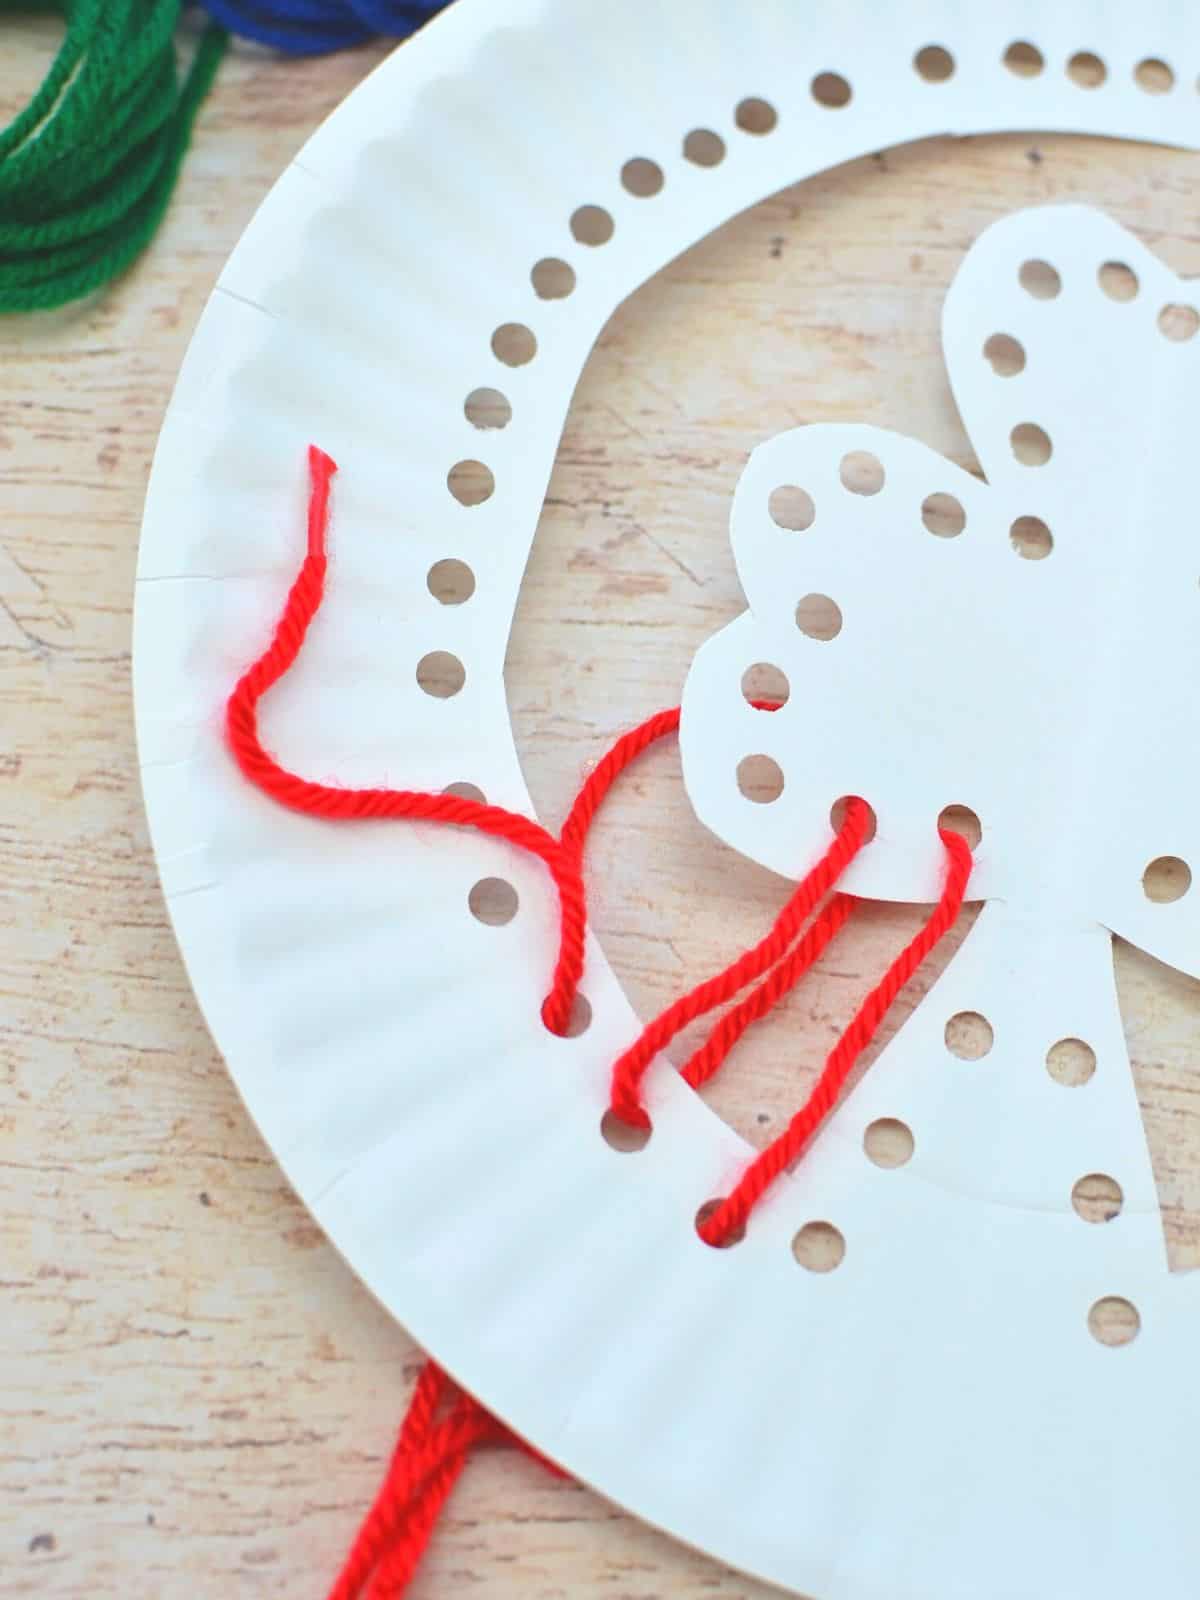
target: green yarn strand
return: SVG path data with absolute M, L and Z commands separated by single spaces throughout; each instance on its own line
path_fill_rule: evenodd
M 0 28 L 5 12 L 64 12 L 67 34 L 43 82 L 25 109 L 0 134 L 0 313 L 52 308 L 95 291 L 129 266 L 156 232 L 173 191 L 197 112 L 212 83 L 228 39 L 224 31 L 212 25 L 202 35 L 188 73 L 180 85 L 173 41 L 182 0 L 0 0 Z

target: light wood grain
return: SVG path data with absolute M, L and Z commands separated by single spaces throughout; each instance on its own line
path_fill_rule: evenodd
M 222 71 L 164 231 L 136 270 L 95 304 L 0 326 L 0 696 L 0 996 L 4 1084 L 0 1108 L 0 1593 L 6 1596 L 320 1596 L 376 1484 L 419 1357 L 322 1240 L 256 1135 L 196 1012 L 160 900 L 139 800 L 129 705 L 130 605 L 140 508 L 155 437 L 187 339 L 222 261 L 288 157 L 383 52 L 376 48 L 298 64 L 239 50 Z M 1073 139 L 998 138 L 919 145 L 854 164 L 756 207 L 673 265 L 618 312 L 586 371 L 569 420 L 520 609 L 509 667 L 510 702 L 533 793 L 547 819 L 560 819 L 582 767 L 621 726 L 675 697 L 695 647 L 741 607 L 726 536 L 730 493 L 750 448 L 799 420 L 861 418 L 905 429 L 969 466 L 971 458 L 942 373 L 936 328 L 943 294 L 964 250 L 985 223 L 1019 205 L 1067 197 L 1102 203 L 1179 271 L 1200 272 L 1192 157 Z M 758 1596 L 767 1593 L 508 1454 L 473 1465 L 438 1534 L 413 1596 Z M 662 750 L 625 784 L 598 829 L 593 872 L 595 919 L 609 956 L 645 1014 L 763 928 L 784 887 L 715 844 L 690 815 L 673 752 Z M 1176 1265 L 1200 1265 L 1200 1118 L 1192 1062 L 1200 986 L 1122 950 L 1122 997 Z M 712 1096 L 724 1115 L 756 1141 L 778 1126 L 865 986 L 911 926 L 911 913 L 880 907 L 741 1055 Z M 17 109 L 50 55 L 52 25 L 7 21 L 0 56 L 0 117 Z

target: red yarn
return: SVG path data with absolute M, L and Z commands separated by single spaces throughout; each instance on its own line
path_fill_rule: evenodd
M 582 785 L 561 832 L 562 844 L 582 853 L 589 829 L 600 806 L 618 777 L 642 753 L 661 738 L 679 730 L 681 707 L 673 707 L 652 715 L 637 727 L 621 736 L 596 765 Z M 756 699 L 749 702 L 755 709 L 771 712 L 779 710 L 783 702 Z
M 563 827 L 561 837 L 563 845 L 578 854 L 582 853 L 588 831 L 600 806 L 617 778 L 632 762 L 657 740 L 678 730 L 680 722 L 680 707 L 673 707 L 653 715 L 636 728 L 620 737 L 602 758 L 584 781 Z
M 789 943 L 825 889 L 823 868 L 828 862 L 834 882 L 845 869 L 837 837 L 823 861 L 797 889 L 765 939 L 714 978 L 707 980 L 655 1019 L 616 1064 L 611 1109 L 626 1122 L 648 1127 L 644 1111 L 628 1099 L 624 1090 L 631 1074 L 638 1083 L 656 1052 L 694 1018 L 722 1003 L 771 966 Z M 796 985 L 845 923 L 854 904 L 847 896 L 837 896 L 794 948 L 750 995 L 726 1015 L 682 1069 L 682 1076 L 696 1089 L 714 1075 L 747 1028 L 762 1018 Z M 560 835 L 566 848 L 582 853 L 591 824 L 617 778 L 646 748 L 680 728 L 680 707 L 673 707 L 656 714 L 617 740 L 585 779 Z M 865 840 L 871 815 L 864 801 L 851 800 L 842 829 L 851 847 L 845 865 Z M 753 700 L 750 704 L 762 711 L 779 710 L 780 701 Z
M 617 1061 L 613 1069 L 610 1102 L 612 1113 L 625 1123 L 644 1128 L 650 1125 L 640 1097 L 641 1080 L 656 1055 L 689 1023 L 729 999 L 767 972 L 786 952 L 814 908 L 840 877 L 865 843 L 870 821 L 870 809 L 861 799 L 850 799 L 843 822 L 828 850 L 797 887 L 763 939 L 714 976 L 702 982 L 659 1014 Z
M 339 1576 L 330 1593 L 329 1600 L 357 1600 L 369 1580 L 380 1572 L 383 1562 L 407 1558 L 410 1574 L 414 1570 L 437 1514 L 465 1461 L 470 1443 L 484 1436 L 491 1421 L 481 1410 L 476 1418 L 468 1410 L 459 1417 L 459 1430 L 451 1437 L 444 1430 L 429 1450 L 434 1418 L 450 1386 L 447 1376 L 432 1362 L 427 1363 L 420 1374 L 383 1484 L 356 1537 Z M 427 1518 L 420 1513 L 427 1503 L 431 1511 Z
M 832 897 L 796 944 L 751 993 L 724 1015 L 705 1041 L 692 1055 L 681 1070 L 681 1076 L 697 1090 L 714 1075 L 746 1030 L 769 1013 L 809 970 L 849 918 L 855 902 L 844 893 Z
M 503 839 L 539 857 L 549 869 L 558 893 L 560 910 L 559 951 L 551 987 L 541 1012 L 546 1025 L 555 1034 L 565 1034 L 583 970 L 587 907 L 577 854 L 564 850 L 552 834 L 521 814 L 453 795 L 381 788 L 348 788 L 314 783 L 284 769 L 261 745 L 257 712 L 259 699 L 293 666 L 323 597 L 327 568 L 325 546 L 331 478 L 338 468 L 329 456 L 315 447 L 308 449 L 311 481 L 307 555 L 292 586 L 270 646 L 239 680 L 227 704 L 228 743 L 245 777 L 279 803 L 304 813 L 332 820 L 403 819 L 471 827 Z
M 328 1600 L 357 1600 L 367 1591 L 371 1600 L 393 1600 L 404 1592 L 422 1558 L 440 1512 L 475 1446 L 489 1444 L 513 1444 L 560 1476 L 562 1471 L 518 1438 L 467 1395 L 433 1362 L 428 1360 L 420 1374 L 382 1486 L 357 1535 Z M 442 1421 L 435 1420 L 440 1409 L 447 1411 Z
M 337 467 L 326 453 L 311 446 L 307 553 L 266 652 L 240 678 L 226 706 L 228 743 L 244 776 L 284 806 L 330 820 L 408 819 L 471 827 L 505 840 L 541 858 L 557 889 L 560 915 L 559 952 L 542 1019 L 553 1032 L 565 1033 L 583 970 L 586 911 L 581 855 L 596 812 L 621 772 L 657 740 L 679 729 L 679 707 L 660 712 L 617 741 L 584 782 L 558 839 L 522 814 L 444 793 L 318 785 L 286 770 L 263 748 L 258 727 L 257 702 L 293 666 L 324 595 L 330 484 Z M 871 814 L 864 800 L 852 799 L 835 838 L 756 945 L 668 1007 L 646 1027 L 613 1068 L 611 1107 L 627 1123 L 649 1126 L 640 1098 L 641 1080 L 654 1058 L 687 1024 L 755 984 L 750 993 L 729 1010 L 683 1068 L 685 1080 L 698 1088 L 717 1071 L 746 1029 L 767 1015 L 804 975 L 848 920 L 854 902 L 844 894 L 833 895 L 804 933 L 804 924 L 865 844 Z M 382 1487 L 357 1536 L 329 1600 L 359 1600 L 370 1583 L 369 1600 L 393 1600 L 405 1590 L 422 1556 L 436 1520 L 474 1445 L 510 1441 L 544 1462 L 429 1361 L 420 1376 Z M 755 1158 L 731 1194 L 709 1211 L 698 1232 L 713 1246 L 740 1238 L 751 1211 L 777 1177 L 799 1157 L 840 1093 L 859 1055 L 877 1030 L 894 998 L 959 914 L 971 868 L 971 853 L 960 835 L 940 831 L 948 858 L 946 885 L 935 911 L 867 998 L 836 1045 L 805 1105 L 781 1136 Z M 753 702 L 760 710 L 778 709 L 770 702 Z
M 880 982 L 868 995 L 832 1051 L 808 1099 L 781 1135 L 754 1158 L 734 1190 L 708 1214 L 698 1230 L 707 1243 L 719 1246 L 740 1235 L 753 1208 L 778 1176 L 797 1160 L 836 1101 L 859 1055 L 874 1036 L 896 996 L 957 918 L 962 905 L 972 866 L 971 850 L 961 835 L 945 829 L 938 830 L 947 854 L 947 870 L 944 890 L 928 921 L 893 962 Z

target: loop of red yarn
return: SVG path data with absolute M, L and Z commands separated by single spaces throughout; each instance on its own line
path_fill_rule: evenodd
M 581 860 L 587 834 L 600 805 L 620 774 L 657 740 L 679 729 L 679 708 L 663 710 L 617 741 L 584 782 L 559 838 L 521 814 L 451 795 L 378 788 L 353 789 L 314 783 L 284 769 L 263 747 L 258 727 L 257 702 L 293 665 L 324 595 L 327 566 L 325 546 L 333 461 L 314 446 L 309 453 L 311 481 L 307 552 L 267 650 L 240 678 L 226 706 L 228 741 L 243 775 L 280 803 L 305 813 L 334 820 L 403 819 L 471 827 L 508 841 L 541 859 L 559 893 L 560 939 L 552 986 L 541 1011 L 547 1028 L 565 1034 L 584 966 L 586 909 Z M 732 999 L 750 984 L 756 986 L 728 1011 L 682 1069 L 686 1081 L 698 1088 L 718 1070 L 744 1032 L 772 1010 L 810 968 L 847 921 L 854 903 L 845 893 L 828 896 L 866 841 L 871 811 L 862 799 L 850 799 L 842 825 L 826 852 L 794 891 L 766 935 L 755 946 L 675 1002 L 644 1028 L 613 1068 L 611 1105 L 624 1121 L 649 1125 L 640 1097 L 641 1080 L 657 1055 L 689 1022 Z M 370 1584 L 370 1600 L 393 1600 L 404 1591 L 425 1549 L 438 1514 L 475 1445 L 509 1441 L 544 1461 L 429 1362 L 421 1374 L 383 1486 L 355 1541 L 329 1600 L 359 1600 Z M 867 997 L 830 1055 L 810 1096 L 780 1137 L 754 1158 L 730 1195 L 716 1205 L 697 1231 L 716 1246 L 740 1237 L 749 1214 L 777 1177 L 798 1159 L 839 1096 L 855 1062 L 874 1035 L 894 998 L 959 914 L 973 862 L 965 840 L 942 830 L 948 868 L 943 893 L 929 920 Z
M 724 1015 L 705 1041 L 692 1055 L 681 1070 L 681 1074 L 691 1087 L 698 1089 L 716 1073 L 738 1041 L 749 1027 L 766 1017 L 812 967 L 849 918 L 855 903 L 849 895 L 835 893 L 793 947 L 754 990 Z
M 309 447 L 310 485 L 307 555 L 292 586 L 269 647 L 241 677 L 228 701 L 226 719 L 228 742 L 242 773 L 265 793 L 291 809 L 333 820 L 405 819 L 470 827 L 506 840 L 543 860 L 557 888 L 560 908 L 560 944 L 551 989 L 542 1007 L 543 1021 L 552 1032 L 565 1035 L 584 966 L 586 906 L 578 854 L 564 850 L 552 834 L 522 814 L 453 795 L 380 788 L 351 788 L 314 783 L 284 769 L 262 746 L 257 715 L 258 701 L 292 667 L 323 599 L 327 572 L 326 539 L 331 481 L 337 466 L 324 451 Z
M 725 1002 L 769 970 L 786 952 L 810 914 L 842 875 L 866 842 L 870 821 L 870 808 L 860 799 L 850 799 L 841 827 L 826 852 L 799 884 L 765 936 L 752 949 L 739 956 L 721 972 L 701 982 L 648 1023 L 636 1041 L 620 1057 L 613 1068 L 610 1107 L 615 1116 L 627 1124 L 644 1128 L 651 1125 L 641 1101 L 641 1082 L 652 1061 L 690 1022 Z
M 957 918 L 962 905 L 972 866 L 971 850 L 960 834 L 939 828 L 947 859 L 945 886 L 932 915 L 888 969 L 880 983 L 870 992 L 831 1052 L 810 1096 L 781 1135 L 756 1156 L 731 1193 L 709 1213 L 697 1230 L 705 1242 L 717 1247 L 740 1235 L 754 1207 L 780 1175 L 797 1161 L 836 1101 L 859 1056 L 873 1038 L 895 998 Z

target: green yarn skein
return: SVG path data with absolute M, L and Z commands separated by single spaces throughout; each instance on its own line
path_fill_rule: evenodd
M 0 313 L 52 308 L 90 293 L 126 269 L 152 237 L 170 199 L 198 107 L 211 84 L 228 38 L 215 26 L 204 32 L 185 80 L 179 83 L 174 42 L 181 0 L 0 0 L 0 28 L 6 12 L 61 12 L 66 18 L 66 35 L 46 78 L 30 103 L 0 135 Z

